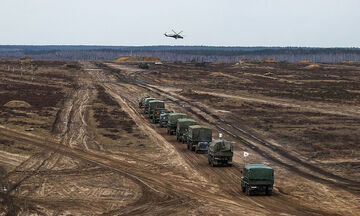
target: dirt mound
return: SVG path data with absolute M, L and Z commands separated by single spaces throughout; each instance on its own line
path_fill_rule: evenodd
M 14 101 L 10 101 L 3 105 L 6 107 L 19 108 L 28 108 L 32 106 L 28 103 L 24 101 L 12 100 Z
M 297 63 L 304 64 L 311 64 L 313 62 L 309 61 L 303 60 L 302 61 L 298 61 Z
M 195 93 L 192 89 L 188 88 L 184 89 L 183 88 L 180 92 L 180 94 L 195 94 Z
M 19 62 L 25 63 L 29 63 L 33 61 L 34 60 L 30 57 L 28 56 L 24 56 L 19 59 L 21 61 Z
M 270 63 L 276 63 L 276 60 L 269 58 L 265 58 L 264 57 L 263 62 Z
M 320 65 L 316 64 L 312 64 L 307 66 L 306 65 L 305 69 L 313 69 L 320 68 Z
M 155 57 L 139 56 L 122 56 L 124 57 L 119 57 L 112 60 L 115 62 L 160 62 L 161 60 L 159 58 Z
M 354 61 L 344 61 L 341 63 L 348 64 L 356 64 L 358 62 Z

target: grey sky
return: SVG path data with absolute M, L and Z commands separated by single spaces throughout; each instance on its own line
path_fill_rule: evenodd
M 0 0 L 0 21 L 1 25 L 0 38 L 0 45 L 15 44 L 30 44 L 45 45 L 49 44 L 100 45 L 204 45 L 247 46 L 305 46 L 328 47 L 360 47 L 360 30 L 359 26 L 360 16 L 360 0 L 354 0 L 192 0 L 133 0 L 129 1 L 111 0 Z M 178 40 L 163 37 L 164 32 L 170 33 L 172 29 L 179 31 L 184 29 L 185 40 Z

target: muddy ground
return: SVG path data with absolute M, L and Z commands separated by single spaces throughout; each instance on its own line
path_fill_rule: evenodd
M 245 62 L 238 64 L 165 63 L 161 65 L 151 65 L 149 70 L 139 70 L 136 64 L 103 62 L 0 61 L 0 215 L 215 215 L 360 215 L 360 187 L 359 176 L 360 171 L 360 107 L 360 64 L 320 64 L 313 68 L 309 64 L 289 63 Z M 209 167 L 206 155 L 199 155 L 187 150 L 186 146 L 177 142 L 175 137 L 167 135 L 166 130 L 151 123 L 137 106 L 138 99 L 147 95 L 164 100 L 168 109 L 186 113 L 199 122 L 213 128 L 214 139 L 221 133 L 234 144 L 234 167 Z M 247 163 L 265 163 L 275 168 L 275 182 L 273 196 L 246 196 L 240 191 L 241 169 Z M 244 159 L 243 151 L 249 152 L 250 156 Z M 23 101 L 14 104 L 9 101 Z

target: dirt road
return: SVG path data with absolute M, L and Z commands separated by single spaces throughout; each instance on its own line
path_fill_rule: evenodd
M 0 165 L 7 168 L 0 172 L 2 179 L 1 184 L 7 186 L 8 190 L 0 193 L 1 210 L 11 215 L 29 214 L 38 215 L 163 215 L 167 214 L 182 215 L 359 215 L 359 182 L 336 174 L 308 162 L 306 157 L 293 152 L 289 152 L 274 141 L 257 135 L 252 137 L 253 133 L 237 126 L 236 119 L 230 119 L 217 109 L 200 102 L 195 103 L 175 90 L 169 91 L 168 87 L 147 80 L 141 75 L 142 71 L 130 65 L 81 62 L 82 69 L 77 71 L 73 83 L 75 87 L 68 91 L 54 120 L 53 132 L 45 135 L 36 132 L 26 132 L 10 125 L 0 125 L 0 137 L 10 143 L 30 146 L 34 153 L 28 154 L 6 152 L 0 159 Z M 207 156 L 196 154 L 187 150 L 185 145 L 178 143 L 175 137 L 167 134 L 166 130 L 150 123 L 137 106 L 137 99 L 146 95 L 151 95 L 166 101 L 166 106 L 175 111 L 184 112 L 196 120 L 213 128 L 215 134 L 222 131 L 235 146 L 234 167 L 211 168 L 207 163 Z M 246 196 L 240 191 L 241 169 L 245 163 L 266 163 L 275 169 L 276 180 L 273 196 Z M 251 158 L 245 161 L 241 154 L 245 150 L 251 153 Z M 229 97 L 223 93 L 213 93 L 217 96 Z M 344 114 L 352 115 L 351 111 Z

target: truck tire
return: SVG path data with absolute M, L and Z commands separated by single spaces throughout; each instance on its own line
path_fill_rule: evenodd
M 214 165 L 213 160 L 210 161 L 211 167 L 215 167 L 215 163 Z
M 187 144 L 187 148 L 189 151 L 190 147 L 189 144 Z
M 246 195 L 248 196 L 252 196 L 252 191 L 251 191 L 249 186 L 247 186 L 246 189 Z
M 272 190 L 271 189 L 269 190 L 267 189 L 265 193 L 267 196 L 271 196 L 272 194 Z
M 242 186 L 242 192 L 245 193 L 246 191 L 246 187 Z
M 211 164 L 209 155 L 208 158 L 208 164 Z

